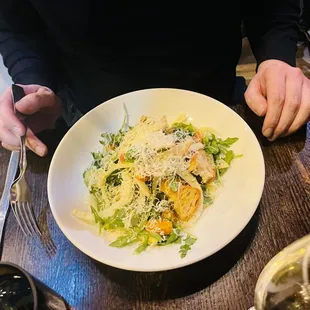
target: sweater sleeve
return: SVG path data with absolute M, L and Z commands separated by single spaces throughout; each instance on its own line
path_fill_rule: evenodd
M 296 66 L 296 47 L 298 40 L 298 34 L 299 28 L 298 24 L 300 17 L 300 0 L 268 0 L 256 1 L 244 0 L 242 2 L 243 18 L 246 34 L 250 42 L 253 53 L 257 61 L 257 65 L 268 59 L 275 59 L 283 61 L 293 66 Z
M 4 64 L 8 69 L 9 74 L 15 83 L 26 84 L 37 84 L 48 87 L 55 91 L 57 87 L 58 66 L 57 53 L 56 49 L 51 43 L 45 31 L 45 27 L 36 11 L 28 0 L 3 0 L 0 4 L 0 54 L 2 55 Z

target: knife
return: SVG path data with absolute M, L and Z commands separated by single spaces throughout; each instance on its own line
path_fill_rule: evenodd
M 14 112 L 16 116 L 23 124 L 23 125 L 27 125 L 25 123 L 26 115 L 25 115 L 21 113 L 15 108 L 15 104 L 22 99 L 25 95 L 24 90 L 22 87 L 15 84 L 12 84 L 11 89 L 12 98 L 14 106 Z
M 19 152 L 15 151 L 12 151 L 8 167 L 5 183 L 2 195 L 0 202 L 0 245 L 2 240 L 3 229 L 5 224 L 7 213 L 9 206 L 10 190 L 15 178 L 18 166 L 19 160 Z

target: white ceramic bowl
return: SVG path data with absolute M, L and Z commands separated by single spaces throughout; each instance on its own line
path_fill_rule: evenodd
M 209 97 L 189 91 L 174 89 L 149 89 L 129 93 L 112 99 L 95 108 L 79 120 L 67 133 L 57 148 L 51 163 L 48 179 L 48 196 L 52 212 L 57 223 L 68 239 L 78 248 L 86 254 L 100 262 L 122 269 L 140 271 L 158 271 L 178 268 L 201 260 L 217 252 L 235 238 L 247 224 L 253 215 L 259 203 L 263 191 L 265 176 L 264 160 L 260 146 L 254 134 L 245 122 L 232 110 L 221 103 Z M 92 161 L 91 152 L 99 149 L 99 142 L 101 132 L 115 132 L 119 130 L 123 120 L 123 104 L 125 104 L 129 113 L 129 120 L 131 125 L 135 124 L 142 115 L 157 117 L 166 115 L 169 123 L 182 113 L 189 115 L 193 120 L 193 125 L 212 127 L 223 137 L 238 137 L 239 141 L 231 148 L 238 154 L 244 154 L 241 158 L 234 160 L 233 164 L 224 176 L 224 186 L 219 192 L 217 198 L 212 206 L 205 210 L 203 215 L 190 232 L 199 238 L 185 258 L 181 259 L 178 251 L 180 245 L 174 245 L 149 249 L 139 255 L 133 254 L 134 249 L 130 247 L 120 249 L 108 246 L 110 241 L 98 235 L 98 229 L 82 222 L 71 215 L 73 208 L 88 209 L 87 199 L 88 193 L 83 181 L 82 174 Z

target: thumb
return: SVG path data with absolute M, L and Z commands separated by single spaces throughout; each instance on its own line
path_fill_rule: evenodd
M 250 83 L 245 94 L 245 98 L 246 102 L 251 110 L 257 115 L 260 116 L 265 116 L 265 115 L 267 111 L 267 101 L 266 99 L 263 95 L 262 87 L 260 82 L 260 78 L 254 77 Z
M 39 87 L 35 93 L 31 93 L 22 98 L 19 102 L 16 103 L 16 109 L 20 112 L 24 114 L 29 115 L 33 114 L 37 112 L 43 108 L 49 106 L 50 102 L 49 97 L 54 94 L 52 91 L 45 87 Z

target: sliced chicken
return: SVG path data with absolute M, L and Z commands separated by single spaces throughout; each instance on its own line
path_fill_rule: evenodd
M 202 178 L 202 183 L 207 183 L 214 180 L 216 176 L 216 168 L 214 162 L 213 157 L 211 154 L 207 154 L 204 150 L 200 150 L 191 158 L 190 162 L 189 171 L 193 173 L 194 175 L 199 176 Z
M 126 133 L 124 140 L 122 144 L 122 149 L 120 149 L 120 154 L 125 154 L 128 150 L 133 145 L 141 144 L 142 145 L 146 143 L 148 139 L 148 134 L 150 133 L 163 132 L 167 130 L 168 128 L 168 124 L 167 120 L 165 116 L 161 118 L 158 120 L 146 117 L 147 116 L 142 116 L 139 121 L 138 123 L 133 129 Z
M 148 129 L 147 127 L 146 130 L 149 129 L 148 131 L 154 132 L 162 130 L 163 131 L 167 130 L 168 128 L 168 122 L 166 116 L 164 116 L 158 120 L 156 120 L 152 118 L 144 116 L 143 115 L 140 119 L 139 123 L 137 126 L 141 125 L 139 124 L 147 125 Z
M 179 143 L 168 151 L 174 155 L 176 155 L 183 156 L 187 154 L 190 148 L 194 143 L 194 140 L 192 139 L 188 139 L 183 142 Z

